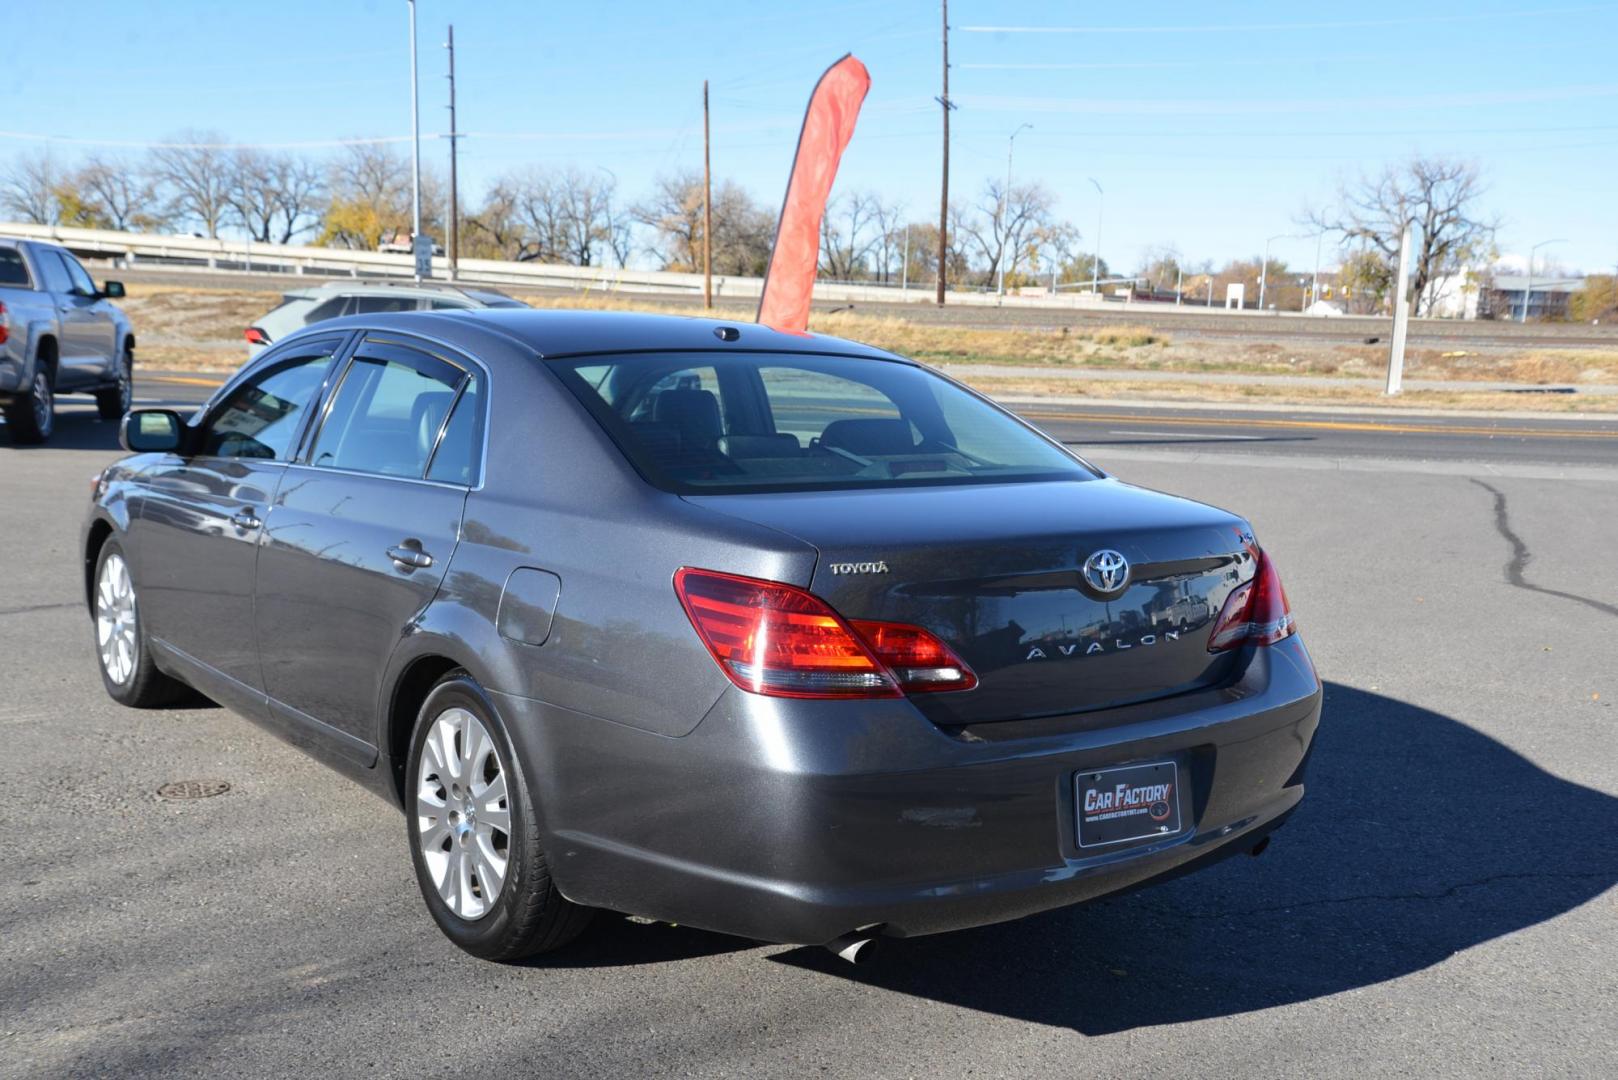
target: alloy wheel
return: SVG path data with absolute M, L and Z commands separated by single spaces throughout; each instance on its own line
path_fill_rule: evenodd
M 49 434 L 53 425 L 54 409 L 54 397 L 49 377 L 46 372 L 40 371 L 35 375 L 32 391 L 32 403 L 36 428 L 43 435 Z
M 118 383 L 119 401 L 122 411 L 128 413 L 132 403 L 132 363 L 129 354 L 125 353 L 119 364 L 118 375 Z
M 112 553 L 102 565 L 96 588 L 96 618 L 98 646 L 101 664 L 108 678 L 119 687 L 128 684 L 136 668 L 138 646 L 135 590 L 124 559 L 119 553 Z
M 420 754 L 416 787 L 416 837 L 424 863 L 442 901 L 456 916 L 471 921 L 486 915 L 499 897 L 506 879 L 510 852 L 510 812 L 505 771 L 496 743 L 478 717 L 463 707 L 450 707 L 434 718 Z

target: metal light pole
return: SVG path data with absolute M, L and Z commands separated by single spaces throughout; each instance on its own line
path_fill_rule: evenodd
M 1519 321 L 1525 323 L 1527 318 L 1533 291 L 1534 262 L 1535 256 L 1539 248 L 1557 243 L 1567 242 L 1565 237 L 1543 241 L 1531 246 L 1527 269 L 1527 276 L 1525 292 L 1521 317 Z
M 448 276 L 451 281 L 457 280 L 458 272 L 459 239 L 458 230 L 459 207 L 457 183 L 458 159 L 458 133 L 456 115 L 455 80 L 455 50 L 452 23 L 448 28 L 448 39 L 445 47 L 448 51 L 448 108 L 450 124 L 449 140 L 450 144 L 448 245 Z
M 608 257 L 617 262 L 617 269 L 624 270 L 622 259 L 618 257 L 614 246 L 616 238 L 612 207 L 612 196 L 609 192 L 607 199 Z M 612 179 L 614 193 L 618 182 L 618 179 L 614 171 L 602 165 L 596 165 L 597 170 L 604 172 Z
M 1324 234 L 1324 230 L 1317 233 L 1317 244 L 1314 269 L 1311 281 L 1310 298 L 1311 306 L 1319 301 L 1319 273 L 1321 257 L 1321 251 Z
M 998 274 L 997 297 L 1004 297 L 1005 269 L 1006 228 L 1009 209 L 1009 201 L 1012 178 L 1012 159 L 1015 139 L 1022 130 L 1033 128 L 1031 124 L 1023 123 L 1010 134 L 1008 141 L 1008 148 L 1006 182 L 999 205 L 999 253 L 997 259 Z
M 416 0 L 407 0 L 409 25 L 412 143 L 412 248 L 415 259 L 415 276 L 418 281 L 423 277 L 420 249 L 421 223 L 419 103 L 417 82 Z
M 1099 248 L 1102 229 L 1102 218 L 1104 207 L 1104 192 L 1098 181 L 1092 177 L 1088 178 L 1098 193 L 1098 203 L 1096 235 L 1093 247 L 1092 278 L 1092 295 L 1096 295 L 1098 291 L 1099 263 Z
M 906 224 L 904 238 L 904 251 L 901 269 L 901 297 L 907 297 L 908 285 L 908 265 L 910 249 L 910 226 Z
M 1274 239 L 1288 238 L 1291 234 L 1279 234 L 1266 239 L 1263 262 L 1261 266 L 1260 291 L 1258 309 L 1261 315 L 1265 309 L 1265 302 L 1267 282 L 1267 270 L 1270 259 L 1270 248 Z

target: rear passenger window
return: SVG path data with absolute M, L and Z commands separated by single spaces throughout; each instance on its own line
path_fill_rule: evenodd
M 418 310 L 418 300 L 414 297 L 378 296 L 358 296 L 353 298 L 353 306 L 348 309 L 348 314 L 365 314 L 408 311 Z
M 477 482 L 477 467 L 482 441 L 483 414 L 481 381 L 474 375 L 457 401 L 429 467 L 427 479 L 472 486 Z
M 317 466 L 412 478 L 423 478 L 465 373 L 451 364 L 409 350 L 395 349 L 385 358 L 377 355 L 356 357 L 346 372 L 317 438 L 311 460 Z
M 27 287 L 31 284 L 26 265 L 20 252 L 16 248 L 0 247 L 0 286 L 18 286 Z
M 339 317 L 343 314 L 343 309 L 348 298 L 340 297 L 323 302 L 316 306 L 304 316 L 304 325 Z

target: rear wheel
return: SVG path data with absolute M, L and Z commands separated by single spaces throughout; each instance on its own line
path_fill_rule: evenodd
M 443 933 L 463 950 L 488 960 L 509 961 L 563 947 L 584 930 L 594 912 L 563 897 L 550 878 L 529 786 L 499 715 L 477 683 L 463 670 L 448 674 L 430 693 L 419 714 L 407 766 L 406 808 L 413 863 L 424 900 Z
M 181 699 L 188 692 L 185 686 L 157 669 L 147 646 L 140 623 L 137 592 L 127 561 L 117 542 L 109 540 L 98 554 L 93 601 L 97 650 L 100 669 L 107 692 L 115 700 L 129 707 L 147 708 L 170 704 Z
M 98 413 L 103 420 L 120 420 L 129 410 L 132 400 L 132 379 L 133 357 L 132 350 L 125 348 L 118 361 L 116 385 L 96 391 L 95 397 Z
M 37 366 L 33 380 L 26 392 L 16 395 L 6 409 L 6 422 L 14 443 L 29 445 L 41 444 L 49 438 L 54 428 L 54 393 L 51 372 L 43 366 Z

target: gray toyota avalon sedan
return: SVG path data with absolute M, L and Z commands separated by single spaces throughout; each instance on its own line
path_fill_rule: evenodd
M 83 535 L 84 579 L 104 684 L 116 700 L 139 708 L 174 701 L 190 688 L 261 724 L 404 808 L 416 876 L 431 916 L 459 947 L 505 961 L 565 944 L 599 907 L 781 943 L 823 943 L 854 959 L 872 940 L 978 926 L 1096 897 L 1258 847 L 1298 804 L 1322 695 L 1273 562 L 1240 516 L 1117 481 L 974 392 L 899 356 L 837 339 L 694 318 L 491 310 L 361 316 L 316 325 L 265 350 L 190 418 L 151 408 L 125 418 L 127 456 L 98 477 Z

